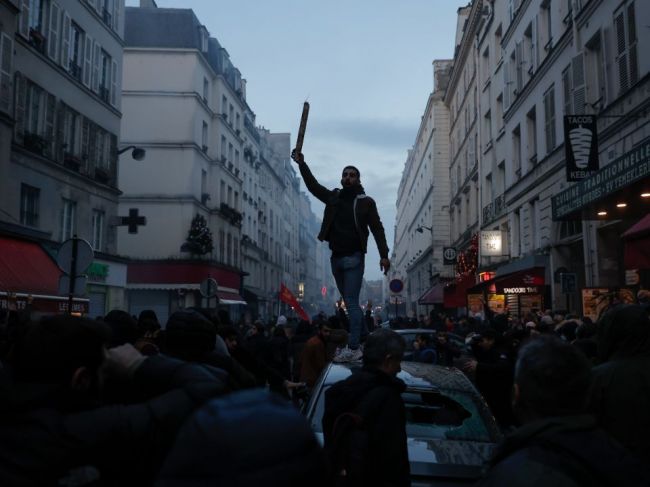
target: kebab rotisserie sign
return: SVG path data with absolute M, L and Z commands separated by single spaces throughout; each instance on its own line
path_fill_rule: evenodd
M 579 181 L 592 175 L 598 171 L 599 167 L 598 149 L 597 128 L 596 117 L 592 115 L 581 115 L 577 116 L 569 115 L 564 117 L 564 127 L 567 181 Z

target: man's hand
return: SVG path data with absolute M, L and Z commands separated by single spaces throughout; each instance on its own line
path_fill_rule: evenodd
M 296 163 L 301 164 L 305 162 L 303 153 L 299 152 L 296 152 L 296 149 L 293 149 L 291 153 L 291 157 Z
M 380 261 L 380 269 L 383 270 L 385 276 L 386 275 L 387 275 L 391 265 L 389 259 L 385 258 L 382 258 Z

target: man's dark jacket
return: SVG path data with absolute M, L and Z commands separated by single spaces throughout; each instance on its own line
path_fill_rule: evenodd
M 603 430 L 598 428 L 594 417 L 588 415 L 543 418 L 525 425 L 514 432 L 505 439 L 492 462 L 492 467 L 477 487 L 495 487 L 508 486 L 512 487 L 537 486 L 570 487 L 615 487 L 620 486 L 633 487 L 650 485 L 650 477 L 646 467 L 640 461 L 607 435 Z
M 354 201 L 354 214 L 355 224 L 364 253 L 367 251 L 367 242 L 369 234 L 368 227 L 373 235 L 377 245 L 380 257 L 388 259 L 389 250 L 386 241 L 385 232 L 378 213 L 375 201 L 361 192 Z M 329 190 L 318 183 L 306 163 L 299 163 L 299 169 L 307 188 L 312 194 L 326 205 L 321 229 L 317 238 L 322 241 L 329 241 L 329 236 L 340 202 L 340 189 Z
M 342 413 L 353 412 L 363 417 L 364 430 L 367 434 L 366 468 L 361 483 L 356 485 L 379 487 L 410 486 L 410 470 L 407 447 L 406 420 L 405 408 L 401 394 L 406 389 L 403 381 L 378 370 L 364 368 L 355 370 L 352 375 L 346 379 L 331 386 L 325 393 L 325 408 L 322 422 L 326 452 L 331 459 L 336 457 L 336 451 L 333 451 L 333 433 L 335 423 Z
M 225 374 L 220 371 L 161 356 L 146 358 L 134 373 L 133 380 L 141 396 L 148 399 L 141 402 L 127 405 L 107 405 L 91 408 L 86 400 L 72 401 L 69 393 L 62 393 L 56 386 L 39 384 L 11 384 L 8 396 L 1 398 L 0 413 L 0 486 L 64 485 L 80 485 L 79 477 L 93 471 L 98 480 L 91 485 L 118 485 L 128 480 L 137 484 L 152 479 L 182 423 L 203 402 L 225 391 Z

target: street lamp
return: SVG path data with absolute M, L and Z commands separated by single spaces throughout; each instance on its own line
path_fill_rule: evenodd
M 433 231 L 432 227 L 422 226 L 418 226 L 416 229 L 417 232 L 422 233 L 423 233 L 423 230 L 426 229 L 432 232 Z
M 133 149 L 131 154 L 133 159 L 137 161 L 142 161 L 145 157 L 146 153 L 145 149 L 138 147 L 134 145 L 129 145 L 117 151 L 118 156 L 123 153 L 130 149 Z

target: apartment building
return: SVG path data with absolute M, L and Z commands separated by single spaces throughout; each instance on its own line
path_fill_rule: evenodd
M 88 241 L 95 251 L 95 260 L 88 271 L 89 281 L 86 291 L 91 300 L 77 310 L 101 316 L 110 308 L 123 306 L 127 266 L 114 256 L 117 250 L 117 234 L 114 222 L 118 212 L 117 158 L 121 113 L 121 80 L 124 0 L 23 0 L 2 3 L 0 110 L 3 114 L 3 124 L 0 196 L 2 234 L 40 243 L 56 252 L 60 243 L 76 235 Z M 52 285 L 45 289 L 10 289 L 15 292 L 50 296 L 52 302 L 58 293 L 58 270 L 52 270 Z M 8 126 L 13 126 L 9 137 Z
M 444 266 L 443 249 L 450 244 L 449 221 L 449 112 L 443 100 L 452 64 L 450 60 L 435 60 L 433 64 L 434 88 L 427 101 L 427 105 L 413 146 L 409 151 L 398 190 L 397 211 L 394 251 L 396 265 L 392 275 L 405 280 L 404 302 L 409 313 L 422 314 L 433 305 L 441 304 L 442 291 L 436 287 L 441 277 L 450 277 L 453 271 L 450 266 Z

